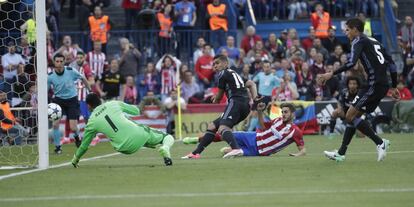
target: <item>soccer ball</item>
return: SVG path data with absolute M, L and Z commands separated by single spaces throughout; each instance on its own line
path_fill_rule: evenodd
M 58 104 L 54 103 L 50 103 L 49 105 L 48 103 L 48 118 L 50 121 L 54 121 L 59 120 L 62 116 L 62 110 L 60 106 Z

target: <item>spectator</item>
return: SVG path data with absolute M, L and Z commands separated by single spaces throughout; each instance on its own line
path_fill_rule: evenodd
M 322 54 L 325 61 L 326 60 L 329 58 L 329 53 L 327 49 L 323 47 L 323 45 L 321 43 L 321 39 L 317 38 L 315 39 L 314 40 L 314 45 L 313 45 L 317 52 Z
M 171 90 L 175 90 L 177 82 L 178 75 L 177 68 L 180 68 L 181 64 L 181 61 L 172 55 L 166 54 L 157 62 L 156 66 L 156 70 L 160 72 L 161 80 L 161 89 L 160 93 L 162 102 L 169 95 Z
M 401 100 L 412 100 L 412 94 L 408 88 L 406 86 L 404 82 L 405 81 L 400 79 L 400 80 L 398 81 L 397 88 L 400 93 Z M 392 97 L 391 96 L 389 91 L 388 96 Z
M 225 49 L 227 51 L 228 55 L 228 57 L 234 61 L 237 61 L 239 59 L 240 53 L 240 49 L 236 47 L 235 46 L 235 42 L 234 37 L 229 35 L 228 37 L 227 35 L 226 46 L 222 46 L 216 51 L 222 51 L 220 50 Z
M 309 69 L 309 65 L 307 62 L 303 62 L 300 71 L 297 71 L 296 76 L 296 84 L 298 89 L 299 97 L 300 100 L 304 100 L 308 101 L 313 99 L 311 92 L 310 94 L 310 89 L 312 86 L 314 77 L 312 73 L 311 73 Z
M 120 41 L 121 52 L 121 56 L 119 64 L 119 71 L 121 75 L 121 76 L 125 77 L 128 75 L 132 75 L 130 76 L 136 77 L 137 74 L 141 74 L 138 71 L 139 61 L 141 54 L 139 50 L 132 44 L 131 44 L 127 38 L 120 38 L 119 43 Z
M 68 65 L 74 61 L 75 61 L 77 52 L 80 51 L 82 51 L 77 44 L 72 44 L 72 40 L 71 36 L 67 35 L 63 36 L 63 41 L 62 39 L 63 45 L 52 55 L 54 56 L 57 54 L 62 54 L 65 58 L 65 65 Z
M 303 59 L 306 59 L 306 52 L 301 46 L 299 39 L 294 39 L 292 43 L 292 46 L 287 50 L 286 51 L 286 58 L 290 58 L 295 55 L 296 55 Z
M 285 48 L 287 47 L 288 33 L 287 29 L 283 29 L 285 30 L 282 30 L 279 38 L 282 43 L 283 47 Z
M 163 105 L 166 107 L 167 111 L 167 124 L 168 122 L 167 129 L 167 133 L 170 134 L 174 134 L 175 132 L 175 128 L 174 111 L 178 106 L 178 102 L 180 102 L 180 106 L 182 110 L 186 110 L 187 106 L 187 104 L 183 98 L 181 97 L 178 98 L 177 96 L 177 92 L 174 88 L 173 90 L 171 90 L 168 97 L 163 101 Z
M 279 61 L 286 56 L 284 50 L 282 43 L 277 37 L 275 33 L 270 33 L 268 39 L 265 44 L 265 48 L 270 54 L 274 59 Z
M 378 5 L 377 0 L 361 0 L 362 11 L 366 14 L 368 14 L 368 9 L 369 11 L 370 16 L 377 17 L 379 13 L 378 12 Z
M 258 94 L 262 96 L 262 100 L 260 100 L 266 104 L 266 105 L 271 101 L 272 91 L 275 87 L 276 88 L 280 86 L 280 81 L 281 81 L 278 77 L 271 73 L 271 63 L 268 61 L 263 61 L 262 65 L 263 71 L 258 73 L 253 79 L 254 82 L 258 83 Z
M 239 49 L 239 56 L 238 60 L 235 61 L 235 66 L 237 69 L 241 69 L 245 64 L 249 64 L 250 61 L 247 59 L 246 54 L 243 49 Z
M 204 90 L 212 86 L 214 76 L 213 63 L 213 58 L 210 54 L 211 46 L 207 44 L 205 44 L 203 48 L 204 48 L 203 52 L 203 56 L 200 57 L 197 61 L 195 67 L 195 71 L 197 75 L 199 81 L 200 87 L 201 85 L 203 90 Z
M 184 72 L 183 81 L 181 85 L 182 95 L 182 96 L 187 103 L 201 103 L 203 97 L 197 94 L 203 94 L 203 93 L 198 84 L 194 82 L 193 73 L 193 72 L 188 70 Z
M 252 63 L 255 59 L 255 57 L 258 53 L 259 55 L 259 56 L 262 61 L 266 60 L 271 62 L 273 61 L 273 57 L 268 53 L 264 47 L 264 45 L 262 41 L 260 40 L 261 41 L 257 41 L 255 45 L 247 54 L 247 57 Z
M 105 70 L 105 68 L 107 68 L 108 63 L 106 58 L 106 54 L 102 51 L 102 43 L 99 41 L 94 41 L 93 44 L 93 51 L 88 52 L 86 56 L 86 60 L 89 64 L 89 66 L 92 72 L 96 79 L 100 79 L 102 78 L 102 74 Z
M 227 12 L 227 8 L 225 4 L 224 3 L 220 3 L 220 0 L 213 0 L 213 2 L 212 3 L 207 5 L 207 14 L 209 18 L 209 22 L 211 33 L 211 40 L 214 44 L 218 43 L 218 45 L 213 45 L 214 48 L 217 48 L 223 45 L 224 45 L 224 39 L 226 35 L 225 34 L 228 30 Z
M 372 35 L 371 24 L 371 20 L 368 18 L 366 18 L 365 14 L 361 12 L 359 14 L 358 12 L 358 17 L 360 20 L 364 22 L 364 31 L 363 33 L 369 37 L 373 36 Z
M 337 45 L 341 45 L 341 43 L 337 37 L 335 36 L 336 32 L 336 28 L 335 26 L 331 26 L 329 29 L 329 32 L 328 37 L 321 40 L 322 42 L 323 47 L 327 50 L 329 54 L 333 52 L 334 52 L 335 46 Z
M 203 47 L 206 43 L 204 38 L 203 37 L 199 37 L 197 41 L 197 48 L 194 52 L 193 57 L 193 62 L 195 65 L 197 61 L 203 54 Z M 213 51 L 212 49 L 210 54 L 213 58 L 215 55 L 215 54 L 214 50 Z
M 138 75 L 137 79 L 136 86 L 138 89 L 138 94 L 139 100 L 142 100 L 147 93 L 149 91 L 150 91 L 155 94 L 159 94 L 160 81 L 160 77 L 158 73 L 155 69 L 154 63 L 150 62 L 148 62 L 144 73 L 139 75 Z
M 140 0 L 122 0 L 122 5 L 120 6 L 124 9 L 125 15 L 125 24 L 126 30 L 131 30 L 132 28 L 132 26 L 135 22 L 137 18 L 138 14 L 141 9 L 142 4 Z
M 306 14 L 307 10 L 307 5 L 305 1 L 291 0 L 288 6 L 289 12 L 288 20 L 293 20 L 297 18 L 298 17 L 302 17 L 308 15 Z
M 23 34 L 27 36 L 27 39 L 28 43 L 34 46 L 35 46 L 36 38 L 36 21 L 31 12 L 29 12 L 27 14 L 28 16 L 28 20 L 20 26 L 20 29 L 23 36 Z
M 322 54 L 321 53 L 317 53 L 315 62 L 314 63 L 311 67 L 310 70 L 314 77 L 315 77 L 319 74 L 324 74 L 326 72 L 325 69 L 324 58 Z
M 109 16 L 103 14 L 102 8 L 99 6 L 95 6 L 93 15 L 89 16 L 88 20 L 88 24 L 90 32 L 90 37 L 92 41 L 92 42 L 99 41 L 102 43 L 102 50 L 105 54 L 106 52 L 106 46 L 108 41 L 110 37 L 110 35 L 109 31 L 114 28 L 114 23 L 110 20 Z
M 256 31 L 254 27 L 252 26 L 248 26 L 246 32 L 246 34 L 243 38 L 241 42 L 241 47 L 244 51 L 247 54 L 256 44 L 256 42 L 261 41 L 262 41 L 262 38 L 258 35 L 255 34 Z
M 158 35 L 159 39 L 159 52 L 162 54 L 168 53 L 172 52 L 172 39 L 171 41 L 172 33 L 172 27 L 173 19 L 172 6 L 171 4 L 167 4 L 161 11 L 157 13 L 157 17 L 160 27 L 160 31 Z
M 35 47 L 30 45 L 29 43 L 26 35 L 22 35 L 20 40 L 20 44 L 16 49 L 16 53 L 22 54 L 21 55 L 25 61 L 24 72 L 28 74 L 30 79 L 30 80 L 34 81 L 36 80 L 36 76 L 35 65 L 34 67 L 35 61 L 36 49 Z
M 243 64 L 242 68 L 241 69 L 240 73 L 239 73 L 244 82 L 246 82 L 248 80 L 252 80 L 253 76 L 253 75 L 249 73 L 250 71 L 250 65 L 248 64 Z
M 292 65 L 290 61 L 287 59 L 282 59 L 281 64 L 279 69 L 277 69 L 275 74 L 279 79 L 283 79 L 285 75 L 286 74 L 290 75 L 290 80 L 295 80 L 296 76 L 294 70 L 292 69 Z
M 324 12 L 322 4 L 318 3 L 315 7 L 315 13 L 314 11 L 311 15 L 311 23 L 312 25 L 315 29 L 315 36 L 322 39 L 328 37 L 328 30 L 332 25 L 330 16 L 328 12 Z
M 138 107 L 144 116 L 151 118 L 157 118 L 160 114 L 160 113 L 164 111 L 164 107 L 162 103 L 158 97 L 156 96 L 155 96 L 154 92 L 149 90 L 140 102 Z M 157 106 L 160 110 L 159 112 L 149 111 L 144 109 L 148 106 Z
M 55 49 L 53 40 L 51 34 L 51 32 L 50 31 L 46 31 L 46 39 L 47 55 L 47 62 L 48 66 L 52 66 L 53 64 L 53 54 L 55 53 Z
M 133 104 L 133 105 L 137 104 L 138 97 L 136 85 L 135 87 L 135 79 L 133 76 L 129 75 L 127 75 L 125 79 L 125 84 L 122 88 L 121 94 L 120 95 L 120 99 L 126 103 L 129 104 Z
M 11 93 L 12 89 L 12 86 L 15 82 L 14 83 L 16 75 L 17 77 L 17 73 L 19 66 L 20 65 L 25 65 L 25 62 L 23 58 L 20 54 L 16 53 L 16 48 L 15 43 L 11 41 L 11 42 L 8 43 L 8 53 L 4 54 L 1 58 L 1 61 L 3 69 L 3 77 L 4 79 L 1 84 L 0 88 L 3 88 L 3 92 L 7 94 L 7 100 L 11 102 L 13 94 Z
M 330 98 L 334 98 L 338 96 L 339 95 L 339 91 L 343 89 L 341 88 L 345 86 L 345 84 L 343 85 L 339 84 L 340 82 L 340 81 L 337 76 L 335 76 L 325 82 L 326 87 L 328 87 L 329 95 Z M 326 72 L 333 72 L 334 70 L 334 66 L 332 65 L 327 65 L 326 68 Z
M 401 27 L 400 32 L 404 46 L 406 51 L 411 52 L 413 49 L 414 51 L 414 26 L 413 21 L 411 16 L 406 16 L 405 19 L 405 24 Z
M 125 83 L 124 79 L 121 75 L 119 71 L 119 63 L 117 59 L 112 59 L 110 65 L 110 69 L 106 71 L 102 74 L 102 78 L 98 80 L 96 84 L 98 93 L 104 100 L 117 100 L 120 95 L 120 89 L 121 85 Z
M 286 48 L 290 48 L 293 44 L 293 41 L 299 39 L 297 32 L 298 31 L 294 28 L 290 28 L 288 31 L 288 33 L 286 41 Z
M 17 123 L 21 120 L 15 118 L 15 117 L 11 111 L 11 107 L 7 97 L 6 93 L 2 91 L 0 91 L 0 125 L 1 127 L 0 132 L 1 138 L 7 138 L 7 142 L 11 145 L 20 145 L 22 137 L 21 138 L 22 132 L 19 126 L 21 125 Z M 1 145 L 5 145 L 2 142 Z
M 290 75 L 286 73 L 283 77 L 283 81 L 280 83 L 280 87 L 276 88 L 273 92 L 272 97 L 273 97 L 273 101 L 288 101 L 297 100 L 299 97 L 298 90 L 297 92 L 297 87 L 295 83 L 291 81 Z
M 302 47 L 306 50 L 304 51 L 309 51 L 309 50 L 313 45 L 313 41 L 315 38 L 315 30 L 313 26 L 310 26 L 309 29 L 309 36 L 302 40 Z
M 343 53 L 343 50 L 341 45 L 336 45 L 333 53 L 332 53 L 327 61 L 327 64 L 331 64 L 332 65 L 336 62 L 340 62 L 340 58 Z
M 58 25 L 56 17 L 50 14 L 50 8 L 46 10 L 46 22 L 48 30 L 53 33 L 57 33 L 59 29 L 58 30 Z
M 320 79 L 316 78 L 312 87 L 310 87 L 310 93 L 312 94 L 313 100 L 314 101 L 323 101 L 330 100 L 332 97 L 328 87 L 325 85 L 324 84 Z
M 19 63 L 16 76 L 15 75 L 12 81 L 13 83 L 12 87 L 13 95 L 11 103 L 12 106 L 14 107 L 21 104 L 23 100 L 22 98 L 29 90 L 28 84 L 30 80 L 29 81 L 29 76 L 24 71 L 24 65 Z
M 192 42 L 191 33 L 188 32 L 194 28 L 196 20 L 197 20 L 196 12 L 196 8 L 193 2 L 191 2 L 188 0 L 182 0 L 175 5 L 175 9 L 174 11 L 176 20 L 174 28 L 178 36 L 178 40 L 179 45 L 177 48 L 177 56 L 180 57 L 180 51 L 189 52 L 184 49 L 190 46 Z
M 312 47 L 311 47 L 308 53 L 307 62 L 309 65 L 313 65 L 314 64 L 316 60 L 317 52 L 316 48 Z

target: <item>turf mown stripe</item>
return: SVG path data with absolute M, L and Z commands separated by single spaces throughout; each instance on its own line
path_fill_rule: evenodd
M 45 170 L 49 169 L 58 168 L 71 165 L 71 162 L 67 162 L 61 164 L 49 166 L 49 168 L 43 169 L 36 169 L 19 172 L 6 175 L 0 176 L 0 181 L 5 179 L 14 177 L 22 175 L 28 174 Z M 92 157 L 90 158 L 83 159 L 79 162 L 95 160 L 97 159 L 109 157 L 121 154 L 119 153 L 113 153 L 105 155 Z
M 401 193 L 414 192 L 414 188 L 375 188 L 373 189 L 345 189 L 339 190 L 335 189 L 327 190 L 308 190 L 286 191 L 265 191 L 259 192 L 255 191 L 249 192 L 226 192 L 216 193 L 212 192 L 186 193 L 168 193 L 146 194 L 139 194 L 99 195 L 90 195 L 68 196 L 57 196 L 35 197 L 26 197 L 4 198 L 0 198 L 0 202 L 15 202 L 38 201 L 43 201 L 66 200 L 98 200 L 117 199 L 140 198 L 155 198 L 166 197 L 164 198 L 173 197 L 211 197 L 234 196 L 245 196 L 268 195 L 282 195 L 315 194 L 326 194 L 349 193 Z

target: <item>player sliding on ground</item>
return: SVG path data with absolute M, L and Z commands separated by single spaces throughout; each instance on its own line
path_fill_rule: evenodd
M 151 148 L 155 148 L 160 144 L 159 151 L 164 160 L 166 166 L 172 165 L 170 149 L 174 143 L 174 138 L 170 135 L 160 131 L 156 130 L 144 125 L 138 124 L 128 118 L 124 113 L 131 115 L 139 115 L 140 111 L 136 106 L 130 105 L 120 101 L 110 101 L 102 104 L 100 99 L 96 94 L 92 93 L 87 95 L 86 102 L 89 108 L 92 113 L 86 126 L 82 143 L 76 152 L 72 160 L 72 164 L 77 169 L 80 158 L 86 153 L 92 140 L 96 135 L 98 133 L 103 133 L 109 138 L 112 145 L 116 151 L 125 154 L 131 154 L 135 152 L 143 146 Z
M 228 103 L 224 112 L 221 116 L 209 124 L 205 134 L 202 140 L 194 151 L 181 158 L 184 159 L 196 159 L 200 158 L 200 154 L 214 139 L 217 131 L 221 135 L 222 139 L 228 143 L 232 150 L 223 156 L 223 158 L 230 158 L 236 156 L 241 156 L 243 153 L 235 139 L 232 133 L 232 128 L 246 118 L 250 112 L 248 88 L 254 101 L 257 99 L 257 91 L 255 83 L 249 80 L 245 83 L 237 73 L 229 68 L 229 62 L 227 57 L 223 55 L 217 55 L 213 61 L 213 68 L 217 73 L 218 85 L 219 91 L 216 96 L 213 97 L 213 103 L 218 103 L 222 98 L 225 92 L 228 99 Z
M 367 36 L 363 34 L 364 24 L 361 20 L 354 18 L 346 22 L 345 32 L 348 38 L 352 41 L 351 56 L 349 62 L 334 72 L 330 72 L 317 76 L 323 81 L 330 79 L 334 75 L 340 74 L 345 71 L 351 69 L 357 62 L 359 58 L 368 76 L 368 84 L 364 87 L 360 89 L 357 95 L 352 102 L 352 104 L 346 112 L 345 119 L 347 123 L 340 151 L 325 151 L 324 154 L 332 160 L 341 161 L 345 161 L 345 153 L 350 142 L 357 129 L 373 140 L 377 147 L 378 156 L 376 161 L 382 161 L 385 157 L 390 144 L 389 140 L 381 139 L 374 131 L 367 121 L 360 117 L 365 113 L 370 113 L 374 111 L 387 93 L 389 88 L 387 70 L 389 70 L 391 76 L 392 84 L 391 90 L 393 98 L 398 100 L 400 96 L 399 92 L 396 88 L 397 84 L 397 76 L 396 67 L 390 55 L 385 50 L 383 46 L 375 39 Z
M 296 153 L 291 153 L 290 156 L 302 156 L 306 154 L 306 151 L 301 130 L 293 123 L 295 107 L 289 103 L 285 103 L 281 104 L 282 116 L 265 123 L 263 112 L 266 107 L 265 103 L 259 103 L 257 107 L 260 128 L 255 132 L 233 132 L 235 138 L 238 144 L 241 148 L 243 152 L 243 156 L 267 156 L 276 153 L 280 151 L 295 141 L 299 151 Z M 195 137 L 187 137 L 182 141 L 186 144 L 194 144 L 199 142 L 203 138 Z M 227 153 L 231 151 L 231 147 L 225 147 L 221 149 L 221 153 Z M 220 141 L 220 135 L 216 133 L 216 137 L 215 141 Z

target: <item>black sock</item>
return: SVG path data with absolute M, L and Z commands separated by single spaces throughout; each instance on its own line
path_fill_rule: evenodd
M 193 154 L 199 154 L 214 140 L 215 136 L 215 132 L 208 130 L 207 130 L 205 134 L 201 140 L 197 147 L 192 153 Z
M 357 126 L 355 127 L 359 130 L 364 134 L 374 141 L 376 145 L 381 145 L 383 143 L 382 139 L 378 136 L 376 134 L 373 130 L 372 128 L 366 120 L 361 120 Z
M 222 140 L 226 141 L 230 146 L 233 149 L 240 149 L 240 148 L 231 131 L 226 130 L 224 131 L 223 131 L 221 136 L 222 138 Z
M 340 149 L 338 150 L 338 154 L 342 155 L 346 155 L 345 154 L 347 150 L 347 147 L 350 143 L 356 131 L 356 128 L 352 126 L 347 125 L 347 126 L 344 133 L 342 143 Z
M 334 131 L 336 123 L 336 118 L 331 118 L 330 123 L 330 133 L 334 133 Z

